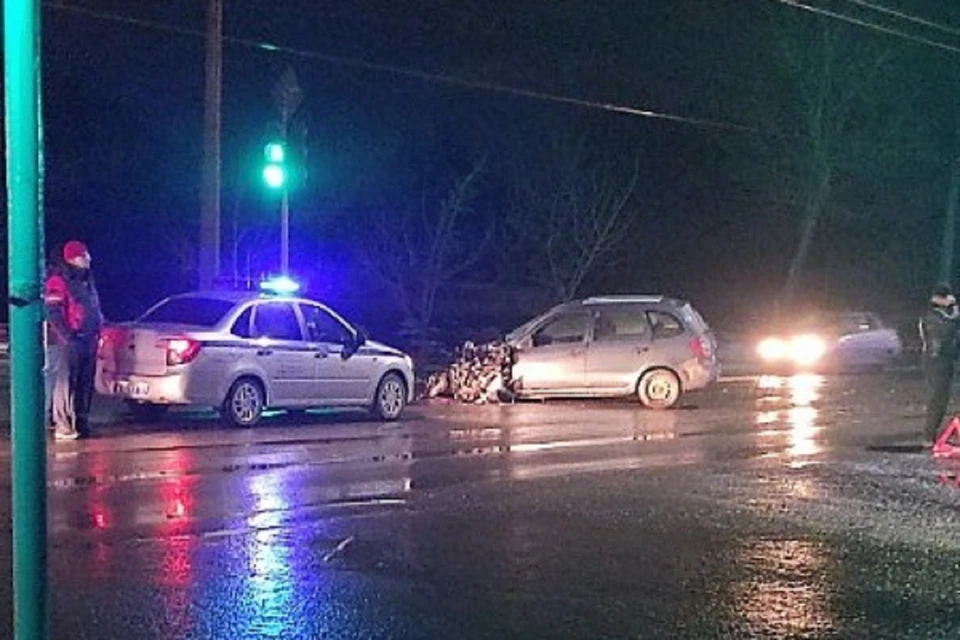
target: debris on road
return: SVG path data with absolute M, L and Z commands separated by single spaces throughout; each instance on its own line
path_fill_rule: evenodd
M 434 373 L 427 380 L 425 396 L 429 398 L 448 397 L 460 402 L 480 404 L 490 402 L 509 402 L 514 399 L 512 370 L 515 363 L 515 351 L 510 345 L 501 341 L 496 341 L 480 345 L 468 341 L 455 351 L 454 362 L 445 370 Z

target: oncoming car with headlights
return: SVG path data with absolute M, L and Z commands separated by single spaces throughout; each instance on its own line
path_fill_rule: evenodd
M 879 369 L 894 363 L 902 354 L 902 343 L 895 329 L 887 326 L 876 314 L 869 312 L 836 312 L 811 315 L 791 323 L 790 328 L 770 332 L 758 339 L 755 353 L 767 368 L 797 370 L 842 370 Z
M 102 394 L 123 399 L 140 418 L 157 418 L 172 405 L 210 406 L 218 409 L 226 422 L 238 426 L 252 426 L 259 422 L 266 408 L 303 409 L 318 407 L 364 407 L 381 420 L 397 420 L 414 394 L 413 361 L 401 351 L 373 341 L 325 305 L 305 298 L 225 291 L 190 293 L 171 297 L 159 302 L 134 323 L 109 326 L 104 330 L 98 357 L 97 390 Z

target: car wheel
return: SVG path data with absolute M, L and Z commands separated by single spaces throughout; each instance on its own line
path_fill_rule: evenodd
M 398 373 L 388 373 L 381 379 L 376 392 L 372 409 L 375 416 L 384 421 L 393 421 L 399 419 L 406 406 L 407 398 L 407 384 Z
M 674 372 L 666 369 L 655 369 L 645 373 L 639 381 L 637 391 L 638 397 L 642 405 L 648 408 L 662 410 L 671 408 L 676 405 L 682 392 L 680 380 Z
M 136 422 L 153 423 L 160 421 L 165 417 L 169 409 L 169 405 L 132 401 L 126 401 L 127 408 Z
M 225 421 L 232 426 L 241 427 L 253 427 L 261 420 L 265 402 L 265 394 L 261 383 L 254 378 L 246 377 L 235 381 L 228 392 L 222 408 L 222 415 Z

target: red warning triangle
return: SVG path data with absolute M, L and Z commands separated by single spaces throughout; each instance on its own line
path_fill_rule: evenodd
M 954 416 L 949 422 L 946 428 L 940 433 L 935 442 L 932 449 L 932 453 L 934 457 L 960 457 L 960 446 L 952 444 L 950 441 L 956 435 L 960 440 L 960 417 Z

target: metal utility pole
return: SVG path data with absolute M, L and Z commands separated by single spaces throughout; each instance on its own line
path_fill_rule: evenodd
M 43 262 L 42 155 L 40 12 L 40 0 L 3 0 L 5 106 L 8 205 L 10 365 L 11 387 L 13 567 L 13 599 L 14 637 L 18 640 L 42 640 L 47 636 L 46 430 L 44 423 L 44 404 L 42 328 L 43 316 L 42 280 Z
M 957 202 L 960 197 L 960 151 L 958 151 L 957 156 L 954 160 L 948 197 L 942 241 L 939 277 L 939 282 L 953 284 L 953 273 L 955 249 Z M 960 147 L 960 130 L 958 130 L 958 140 L 956 144 Z
M 205 83 L 204 156 L 201 203 L 201 232 L 199 254 L 200 259 L 199 270 L 201 288 L 210 288 L 220 273 L 220 202 L 221 180 L 221 146 L 222 60 L 223 40 L 222 27 L 223 9 L 222 0 L 209 0 L 207 20 Z

